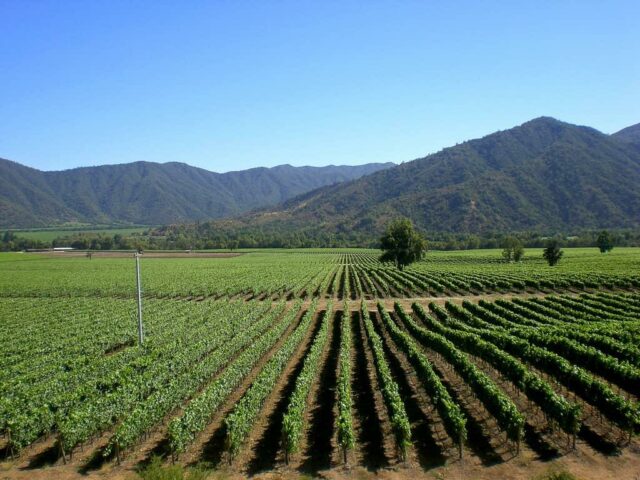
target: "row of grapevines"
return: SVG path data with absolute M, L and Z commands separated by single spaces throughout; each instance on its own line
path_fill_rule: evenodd
M 348 451 L 353 448 L 355 441 L 355 436 L 353 428 L 351 392 L 351 320 L 350 311 L 345 300 L 341 321 L 340 330 L 339 371 L 337 383 L 337 402 L 338 406 L 337 433 L 338 443 L 343 453 L 344 462 L 346 463 Z
M 317 301 L 314 301 L 295 330 L 285 341 L 279 350 L 268 361 L 250 387 L 225 420 L 226 430 L 226 448 L 233 456 L 237 454 L 258 417 L 264 402 L 273 389 L 274 385 L 290 359 L 306 335 L 315 313 Z
M 122 421 L 111 438 L 103 453 L 107 457 L 114 449 L 119 457 L 119 452 L 135 444 L 142 435 L 153 427 L 172 410 L 179 406 L 196 392 L 206 380 L 216 373 L 239 352 L 270 327 L 283 312 L 285 305 L 282 301 L 270 314 L 265 316 L 259 321 L 245 329 L 238 329 L 231 322 L 221 327 L 216 333 L 219 338 L 224 339 L 223 343 L 193 368 L 172 379 L 166 387 L 153 393 L 130 412 Z
M 415 286 L 419 287 L 418 294 L 421 290 L 425 292 L 429 292 L 434 289 L 436 292 L 440 292 L 444 291 L 444 287 L 438 282 L 433 281 L 432 279 L 428 280 L 422 277 L 417 273 L 406 269 L 403 273 L 408 279 L 410 279 Z
M 538 303 L 536 298 L 532 298 L 527 300 L 518 298 L 511 299 L 513 304 L 526 308 L 527 310 L 535 312 L 547 318 L 549 322 L 552 322 L 558 324 L 565 324 L 569 323 L 577 325 L 581 325 L 586 324 L 584 320 L 572 316 L 567 312 L 562 313 L 541 303 Z
M 541 314 L 546 315 L 564 323 L 570 322 L 572 330 L 576 326 L 583 331 L 590 331 L 598 333 L 626 343 L 635 343 L 635 337 L 632 331 L 631 325 L 628 321 L 622 329 L 618 322 L 614 322 L 592 315 L 588 315 L 559 304 L 550 302 L 542 298 L 532 298 L 527 301 L 519 299 L 513 299 L 513 302 L 519 305 L 524 306 Z
M 347 263 L 344 268 L 344 274 L 342 280 L 342 298 L 346 299 L 350 299 L 351 297 L 350 267 Z
M 394 268 L 382 268 L 378 270 L 378 271 L 381 276 L 387 279 L 387 280 L 398 292 L 407 293 L 417 290 L 415 285 L 412 280 L 405 275 L 400 273 Z
M 221 375 L 187 405 L 182 415 L 172 420 L 169 426 L 169 442 L 170 448 L 174 455 L 184 452 L 186 448 L 194 439 L 197 433 L 204 429 L 216 410 L 250 372 L 254 366 L 262 357 L 278 340 L 296 318 L 301 303 L 299 300 L 285 315 L 282 319 L 257 341 L 242 353 L 224 369 Z
M 518 303 L 514 301 L 510 301 L 499 299 L 494 302 L 497 306 L 511 310 L 529 319 L 535 326 L 540 327 L 566 326 L 568 322 L 572 322 L 573 319 L 563 320 L 561 316 L 557 318 L 547 315 L 542 314 L 542 313 L 531 308 L 531 306 L 525 302 L 521 303 Z
M 283 445 L 287 464 L 291 454 L 299 451 L 301 435 L 304 427 L 304 414 L 307 402 L 307 398 L 320 368 L 320 358 L 327 342 L 330 320 L 332 313 L 332 306 L 330 302 L 321 320 L 321 325 L 304 360 L 302 369 L 296 380 L 295 386 L 282 421 L 282 431 Z
M 63 453 L 86 441 L 113 424 L 114 419 L 118 419 L 135 408 L 143 399 L 159 390 L 164 390 L 169 380 L 190 369 L 193 364 L 198 364 L 207 354 L 226 342 L 226 337 L 210 334 L 212 325 L 205 322 L 194 324 L 185 321 L 182 331 L 177 330 L 175 337 L 168 341 L 161 342 L 157 339 L 149 340 L 144 348 L 148 348 L 147 354 L 132 365 L 125 365 L 118 375 L 115 387 L 106 395 L 98 389 L 91 392 L 85 392 L 80 404 L 71 410 L 70 414 L 58 422 L 59 438 Z M 214 326 L 230 324 L 235 331 L 241 330 L 255 321 L 257 316 L 262 314 L 264 307 L 250 308 L 243 302 L 230 302 L 221 304 L 218 314 L 220 319 Z
M 415 369 L 422 384 L 439 414 L 449 435 L 457 442 L 460 457 L 462 457 L 462 446 L 467 436 L 466 419 L 459 406 L 451 397 L 448 391 L 444 386 L 425 355 L 420 351 L 414 340 L 393 321 L 382 305 L 378 302 L 378 309 L 384 323 L 392 338 L 407 356 L 408 360 Z
M 355 266 L 352 265 L 350 271 L 356 295 L 356 298 L 361 298 L 364 296 L 363 293 L 362 283 L 359 276 Z
M 323 296 L 327 292 L 330 283 L 335 273 L 335 269 L 331 268 L 327 269 L 322 281 L 318 286 L 314 293 L 315 296 Z
M 605 309 L 597 308 L 587 305 L 583 299 L 580 301 L 574 300 L 566 296 L 560 296 L 550 295 L 544 298 L 545 302 L 571 309 L 574 313 L 578 312 L 591 318 L 595 317 L 598 321 L 607 320 L 614 320 L 623 321 L 627 320 L 626 316 L 611 312 Z
M 378 268 L 376 269 L 372 269 L 371 272 L 375 277 L 378 282 L 382 285 L 385 285 L 385 289 L 390 292 L 390 288 L 392 287 L 401 295 L 403 296 L 404 288 L 403 284 L 396 279 L 396 278 L 389 274 L 389 270 L 382 268 Z
M 390 296 L 391 294 L 389 286 L 389 284 L 381 278 L 376 269 L 372 269 L 370 270 L 369 271 L 370 277 L 379 285 L 385 295 Z
M 411 442 L 411 433 L 409 420 L 397 384 L 393 378 L 385 356 L 382 341 L 375 330 L 365 303 L 361 302 L 361 313 L 365 328 L 366 334 L 369 339 L 374 359 L 378 381 L 382 390 L 382 395 L 390 417 L 392 429 L 394 433 L 398 450 L 402 459 L 406 459 L 407 449 Z
M 640 410 L 638 406 L 628 401 L 623 397 L 613 392 L 610 387 L 594 377 L 582 368 L 571 363 L 559 355 L 503 332 L 478 328 L 473 330 L 483 338 L 493 343 L 502 349 L 524 360 L 528 363 L 552 375 L 560 382 L 599 409 L 606 417 L 625 431 L 633 432 L 640 429 Z M 455 316 L 465 322 L 474 315 L 447 301 L 446 307 Z
M 377 296 L 377 290 L 369 275 L 366 270 L 360 266 L 356 265 L 354 268 L 362 288 L 363 283 L 368 291 L 375 297 Z
M 589 296 L 588 298 L 597 299 L 600 303 L 620 308 L 626 311 L 630 311 L 640 315 L 640 299 L 635 299 L 632 297 L 620 295 L 617 295 L 601 292 L 593 296 Z M 582 298 L 587 297 L 583 293 Z
M 34 299 L 4 299 L 0 304 L 0 316 L 5 323 L 0 330 L 0 338 L 12 340 L 1 345 L 3 354 L 0 360 L 0 382 L 12 380 L 19 382 L 46 379 L 51 371 L 63 361 L 77 360 L 109 351 L 132 340 L 134 333 L 130 322 L 131 302 L 122 300 L 104 299 L 65 298 L 48 300 Z M 55 331 L 55 338 L 43 334 Z M 50 367 L 48 371 L 44 367 Z
M 626 306 L 622 306 L 614 305 L 609 302 L 605 303 L 600 299 L 587 295 L 582 294 L 576 301 L 580 304 L 588 307 L 596 311 L 605 313 L 607 315 L 614 315 L 618 317 L 622 320 L 628 319 L 635 320 L 637 315 L 633 310 Z
M 597 298 L 598 300 L 606 305 L 611 305 L 628 311 L 632 311 L 636 313 L 640 313 L 640 297 L 629 295 L 615 294 L 600 292 L 590 297 L 593 298 Z
M 16 451 L 32 442 L 42 435 L 57 430 L 64 440 L 63 447 L 70 448 L 94 434 L 97 428 L 108 425 L 141 396 L 141 392 L 149 386 L 149 379 L 160 378 L 169 370 L 167 361 L 178 359 L 171 356 L 170 352 L 192 335 L 187 327 L 187 318 L 180 316 L 171 324 L 167 319 L 178 311 L 189 310 L 190 305 L 174 304 L 164 309 L 162 302 L 150 303 L 156 310 L 148 323 L 157 334 L 150 338 L 143 348 L 129 348 L 111 355 L 87 358 L 75 368 L 59 367 L 50 374 L 46 382 L 24 382 L 7 397 L 0 407 L 0 418 L 7 418 L 7 429 L 11 435 L 11 448 Z M 170 324 L 174 330 L 174 335 L 169 342 L 161 340 L 167 332 Z M 252 310 L 246 305 L 232 303 L 221 308 L 240 308 Z M 205 323 L 198 328 L 204 333 L 209 325 Z M 221 322 L 220 316 L 216 316 L 211 323 Z M 100 408 L 106 405 L 110 408 Z
M 495 418 L 501 429 L 507 433 L 508 438 L 516 442 L 518 450 L 523 433 L 524 425 L 524 419 L 511 399 L 501 390 L 495 384 L 488 376 L 481 371 L 469 360 L 467 356 L 458 350 L 453 343 L 441 335 L 427 330 L 417 325 L 404 311 L 400 304 L 396 302 L 395 307 L 396 312 L 414 336 L 424 345 L 441 354 L 454 368 L 461 377 L 473 390 L 485 407 Z
M 558 332 L 547 332 L 536 329 L 521 327 L 512 327 L 507 330 L 515 336 L 525 339 L 534 344 L 552 351 L 613 382 L 631 391 L 640 391 L 640 370 L 632 365 L 605 354 L 593 347 L 564 336 Z M 478 316 L 493 323 L 490 319 L 494 317 L 513 320 L 514 325 L 523 323 L 524 317 L 495 305 L 481 301 L 481 307 L 466 302 L 464 307 Z
M 622 361 L 628 362 L 636 367 L 640 367 L 640 350 L 634 345 L 620 341 L 603 333 L 601 328 L 599 333 L 589 329 L 585 329 L 578 326 L 573 326 L 567 329 L 566 324 L 562 325 L 560 320 L 559 322 L 538 327 L 539 331 L 560 335 L 577 340 L 584 344 L 593 346 L 601 351 Z M 526 316 L 537 321 L 542 324 L 542 320 L 548 318 L 541 314 L 527 308 L 519 304 L 501 300 L 495 301 L 495 304 L 521 316 Z M 620 328 L 616 324 L 615 329 Z
M 412 272 L 417 276 L 421 278 L 429 284 L 431 288 L 441 293 L 448 289 L 452 291 L 456 291 L 456 286 L 450 282 L 445 278 L 439 275 L 437 277 L 439 278 L 433 278 L 436 276 L 431 273 L 423 272 L 412 268 Z
M 556 422 L 562 430 L 571 435 L 575 435 L 580 425 L 580 406 L 568 402 L 565 398 L 555 393 L 551 386 L 519 361 L 493 344 L 482 339 L 477 334 L 459 329 L 447 328 L 441 323 L 428 315 L 419 304 L 415 303 L 411 306 L 418 317 L 429 328 L 444 335 L 458 347 L 470 354 L 482 359 L 492 365 L 503 375 L 517 386 L 527 397 L 541 408 L 547 416 Z M 429 307 L 439 319 L 449 325 L 456 322 L 449 317 L 446 311 L 434 303 L 430 303 Z
M 341 277 L 344 269 L 344 265 L 339 265 L 336 270 L 332 281 L 331 288 L 331 292 L 334 296 L 339 294 L 340 284 Z

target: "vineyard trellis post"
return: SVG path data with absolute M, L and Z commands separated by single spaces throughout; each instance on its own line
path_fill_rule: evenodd
M 139 253 L 137 250 L 134 255 L 136 262 L 136 278 L 137 300 L 138 322 L 138 335 L 139 343 L 142 347 L 144 341 L 144 337 L 142 317 L 142 304 L 141 285 L 140 268 Z

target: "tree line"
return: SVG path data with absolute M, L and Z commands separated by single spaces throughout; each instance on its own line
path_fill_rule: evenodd
M 0 251 L 17 251 L 58 247 L 70 247 L 82 250 L 184 250 L 272 248 L 331 248 L 350 247 L 381 248 L 380 237 L 347 230 L 343 231 L 314 233 L 304 231 L 266 232 L 257 228 L 253 231 L 233 232 L 216 230 L 206 223 L 187 225 L 172 225 L 130 235 L 87 232 L 76 232 L 56 238 L 52 241 L 33 240 L 21 236 L 19 231 L 4 231 L 0 236 Z M 519 261 L 517 244 L 524 248 L 544 248 L 551 238 L 564 247 L 597 247 L 601 245 L 630 246 L 640 246 L 640 230 L 611 230 L 603 240 L 601 231 L 585 231 L 572 234 L 539 232 L 491 233 L 482 236 L 476 235 L 435 232 L 419 232 L 429 241 L 429 248 L 433 250 L 506 249 L 507 243 L 511 242 L 510 251 L 507 261 Z

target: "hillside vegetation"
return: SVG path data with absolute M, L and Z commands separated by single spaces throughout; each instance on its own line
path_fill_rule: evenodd
M 634 228 L 640 224 L 640 150 L 628 142 L 587 127 L 572 125 L 545 116 L 513 128 L 463 143 L 422 158 L 342 184 L 322 188 L 287 201 L 280 208 L 247 215 L 233 222 L 219 222 L 212 225 L 214 229 L 269 232 L 294 230 L 311 234 L 351 232 L 376 233 L 394 216 L 407 216 L 420 228 L 438 232 L 481 233 L 493 231 L 564 231 L 583 228 Z
M 62 171 L 43 172 L 0 158 L 0 228 L 24 228 L 62 224 L 69 222 L 84 222 L 94 224 L 135 224 L 154 225 L 217 218 L 240 214 L 255 208 L 275 205 L 292 197 L 320 187 L 356 178 L 392 166 L 391 163 L 353 166 L 299 167 L 284 165 L 271 168 L 258 168 L 220 174 L 176 162 L 162 164 L 147 162 L 80 168 Z

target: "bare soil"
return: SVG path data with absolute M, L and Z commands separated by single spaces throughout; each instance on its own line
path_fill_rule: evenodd
M 335 480 L 414 480 L 418 479 L 451 480 L 536 480 L 549 473 L 563 470 L 571 472 L 578 480 L 638 480 L 640 476 L 640 452 L 627 450 L 615 457 L 596 455 L 579 449 L 552 461 L 541 461 L 524 453 L 509 461 L 489 466 L 479 466 L 465 460 L 444 465 L 426 470 L 417 465 L 407 464 L 381 468 L 374 470 L 360 465 L 347 468 L 341 466 L 325 471 L 320 471 L 313 477 L 307 473 L 295 471 L 277 472 L 272 471 L 259 473 L 251 478 L 258 480 L 306 480 L 310 478 L 319 478 Z M 109 472 L 96 472 L 85 475 L 80 473 L 72 466 L 60 466 L 30 470 L 15 469 L 10 462 L 1 462 L 0 467 L 0 479 L 5 480 L 97 480 L 102 479 L 125 480 L 134 480 L 139 478 L 132 469 L 115 469 Z M 221 469 L 213 472 L 209 478 L 213 480 L 238 480 L 247 478 L 246 474 Z

